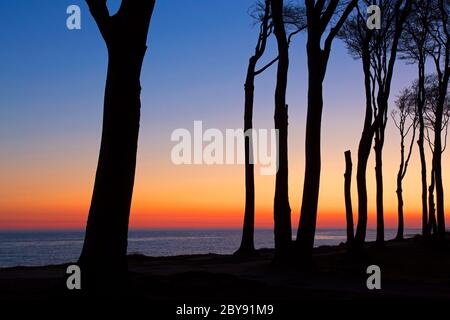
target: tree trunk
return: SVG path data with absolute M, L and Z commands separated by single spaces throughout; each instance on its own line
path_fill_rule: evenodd
M 345 200 L 346 212 L 347 237 L 347 245 L 350 246 L 352 245 L 354 238 L 354 233 L 353 212 L 352 207 L 351 190 L 352 168 L 351 152 L 346 150 L 345 155 L 346 168 L 344 176 L 345 180 L 344 187 Z
M 401 168 L 397 175 L 397 190 L 396 190 L 398 205 L 398 228 L 396 238 L 398 240 L 402 240 L 404 237 L 404 216 L 403 207 L 404 203 L 403 200 L 402 179 L 403 163 L 402 161 Z
M 437 114 L 435 128 L 435 135 L 433 161 L 435 181 L 436 193 L 436 207 L 437 229 L 437 234 L 439 239 L 442 240 L 445 238 L 445 226 L 444 203 L 444 196 L 442 176 L 442 143 L 441 139 L 442 117 L 442 110 L 443 109 L 439 108 Z
M 104 100 L 103 126 L 100 151 L 93 193 L 86 230 L 84 245 L 79 261 L 83 274 L 83 279 L 89 289 L 99 289 L 108 290 L 115 287 L 125 280 L 127 269 L 127 244 L 129 217 L 134 183 L 141 103 L 140 98 L 140 73 L 146 49 L 146 39 L 154 4 L 152 0 L 138 2 L 129 0 L 123 2 L 116 16 L 110 17 L 107 11 L 106 4 L 102 5 L 101 2 L 89 1 L 87 2 L 107 44 L 109 60 Z M 110 280 L 113 275 L 114 281 Z
M 254 223 L 255 201 L 254 169 L 254 165 L 251 159 L 253 152 L 253 144 L 252 135 L 248 135 L 245 140 L 245 206 L 243 230 L 241 245 L 237 253 L 244 254 L 250 254 L 255 251 L 254 242 Z M 253 128 L 253 112 L 254 90 L 255 71 L 256 65 L 255 57 L 250 58 L 245 85 L 245 99 L 244 122 L 244 131 L 247 132 Z
M 288 195 L 288 107 L 286 103 L 286 96 L 288 72 L 289 65 L 288 42 L 283 17 L 283 0 L 272 0 L 272 16 L 274 27 L 274 33 L 276 37 L 279 55 L 277 75 L 277 80 L 275 96 L 275 112 L 274 117 L 275 129 L 278 130 L 279 137 L 278 148 L 278 169 L 276 177 L 274 204 L 275 242 L 275 259 L 279 261 L 287 261 L 289 257 L 289 253 L 292 240 L 291 211 Z
M 300 255 L 306 258 L 311 257 L 314 243 L 314 239 L 316 227 L 321 167 L 321 125 L 323 106 L 323 82 L 327 59 L 327 57 L 322 51 L 320 45 L 320 37 L 317 30 L 309 27 L 307 48 L 308 62 L 308 101 L 306 131 L 305 142 L 305 170 L 303 192 L 300 221 L 297 237 L 297 244 L 300 251 Z
M 365 241 L 367 226 L 368 207 L 367 202 L 367 187 L 366 176 L 368 160 L 370 155 L 374 133 L 372 122 L 372 105 L 371 84 L 370 61 L 370 53 L 368 43 L 366 43 L 363 52 L 362 59 L 364 75 L 366 101 L 364 125 L 359 144 L 358 151 L 357 176 L 358 206 L 358 220 L 355 238 L 355 244 L 361 249 Z
M 428 190 L 428 202 L 429 208 L 428 206 L 429 218 L 428 231 L 428 235 L 434 234 L 432 235 L 437 236 L 437 230 L 436 211 L 434 197 L 435 181 L 434 166 L 432 163 L 431 176 L 431 182 Z
M 257 74 L 265 70 L 256 71 L 256 66 L 259 60 L 263 55 L 265 51 L 267 42 L 270 16 L 270 0 L 266 0 L 264 16 L 262 21 L 259 35 L 254 54 L 249 60 L 245 84 L 245 96 L 244 119 L 244 131 L 251 134 L 246 135 L 245 142 L 245 187 L 246 191 L 245 198 L 245 207 L 242 239 L 240 247 L 235 254 L 242 254 L 246 255 L 255 253 L 254 240 L 255 195 L 254 169 L 253 152 L 253 136 L 251 132 L 253 128 L 254 85 Z
M 383 194 L 383 182 L 382 163 L 383 137 L 383 132 L 379 132 L 384 128 L 379 128 L 376 133 L 375 142 L 375 160 L 376 164 L 375 168 L 376 178 L 376 193 L 377 227 L 376 243 L 379 247 L 384 245 L 384 217 Z
M 427 193 L 427 169 L 425 151 L 424 145 L 425 135 L 424 111 L 425 101 L 425 63 L 422 57 L 419 62 L 418 99 L 418 106 L 419 128 L 419 137 L 417 142 L 419 150 L 421 167 L 421 182 L 422 192 L 421 196 L 422 204 L 422 234 L 425 238 L 429 235 L 428 220 Z

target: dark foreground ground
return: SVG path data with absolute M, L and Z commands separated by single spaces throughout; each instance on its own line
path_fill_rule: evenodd
M 450 302 L 450 250 L 448 245 L 437 247 L 417 237 L 408 240 L 387 242 L 385 248 L 378 248 L 368 243 L 364 256 L 357 259 L 347 253 L 344 245 L 332 247 L 321 247 L 314 250 L 315 270 L 306 272 L 297 267 L 282 267 L 271 264 L 273 251 L 267 249 L 259 250 L 258 255 L 251 258 L 212 254 L 168 257 L 150 257 L 135 255 L 129 257 L 131 284 L 127 296 L 135 303 L 147 303 L 174 315 L 178 306 L 211 305 L 220 310 L 222 304 L 268 304 L 289 306 L 295 308 L 319 301 L 377 301 L 436 301 L 441 300 Z M 38 303 L 53 301 L 67 302 L 73 299 L 87 299 L 66 290 L 64 279 L 67 265 L 39 267 L 21 267 L 0 269 L 0 304 L 28 301 Z M 381 290 L 368 290 L 366 283 L 368 276 L 366 270 L 369 265 L 378 265 L 381 269 Z

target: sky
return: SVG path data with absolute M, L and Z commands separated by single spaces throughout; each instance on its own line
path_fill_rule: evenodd
M 106 48 L 84 2 L 80 0 L 39 0 L 0 2 L 0 42 L 2 46 L 0 53 L 0 229 L 80 229 L 85 227 L 94 180 L 100 142 L 103 98 L 107 61 Z M 254 0 L 226 1 L 194 0 L 159 0 L 156 5 L 150 27 L 147 53 L 142 71 L 142 112 L 135 186 L 130 224 L 132 228 L 220 228 L 239 227 L 242 223 L 244 203 L 244 169 L 242 165 L 174 165 L 170 157 L 174 143 L 170 139 L 171 133 L 178 128 L 193 130 L 193 121 L 202 120 L 204 128 L 243 128 L 244 81 L 248 60 L 254 48 L 258 30 L 248 13 Z M 364 116 L 364 93 L 361 63 L 349 56 L 343 44 L 338 40 L 334 43 L 324 86 L 324 103 L 322 149 L 322 174 L 319 205 L 318 226 L 324 228 L 345 227 L 345 210 L 343 193 L 344 151 L 351 149 L 355 165 L 358 144 Z M 298 35 L 291 46 L 287 101 L 289 106 L 289 193 L 294 228 L 298 224 L 304 172 L 304 135 L 306 116 L 307 75 L 305 45 L 306 35 Z M 385 215 L 387 227 L 395 228 L 397 222 L 396 213 L 395 179 L 399 164 L 399 137 L 393 123 L 389 121 L 384 156 Z M 276 65 L 257 78 L 255 93 L 255 128 L 273 129 L 274 94 Z M 404 186 L 406 227 L 420 227 L 420 170 L 418 153 L 415 148 Z M 262 176 L 256 171 L 256 227 L 273 227 L 273 210 L 274 176 Z M 416 77 L 416 67 L 398 60 L 393 81 L 391 107 L 396 95 Z M 374 165 L 372 156 L 368 167 L 369 227 L 375 227 Z M 67 7 L 74 4 L 81 7 L 81 30 L 66 29 Z M 444 156 L 444 187 L 450 186 L 448 151 Z M 271 39 L 264 60 L 269 61 L 276 57 L 275 40 Z M 108 2 L 111 13 L 118 9 L 119 0 Z M 356 183 L 353 179 L 353 200 L 356 219 Z M 449 192 L 445 196 L 447 213 L 450 209 Z

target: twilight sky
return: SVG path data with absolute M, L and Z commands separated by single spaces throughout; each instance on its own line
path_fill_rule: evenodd
M 0 195 L 0 229 L 29 229 L 84 228 L 93 184 L 100 140 L 103 96 L 107 59 L 105 46 L 83 0 L 0 1 L 0 44 Z M 142 73 L 142 115 L 135 189 L 131 221 L 132 227 L 170 228 L 189 227 L 235 227 L 241 225 L 244 205 L 243 165 L 225 166 L 175 166 L 170 159 L 172 131 L 178 128 L 193 129 L 193 120 L 202 120 L 205 128 L 241 128 L 243 124 L 243 85 L 249 56 L 253 52 L 258 30 L 247 13 L 254 0 L 225 1 L 221 0 L 158 0 L 150 27 L 147 54 Z M 318 227 L 342 227 L 345 223 L 343 191 L 344 150 L 351 149 L 356 163 L 357 146 L 363 122 L 364 96 L 361 63 L 352 59 L 340 41 L 335 41 L 324 86 L 323 159 Z M 293 217 L 293 226 L 297 226 L 303 181 L 303 157 L 306 108 L 307 78 L 305 47 L 305 35 L 300 35 L 292 43 L 288 93 L 289 115 L 290 198 Z M 399 160 L 399 138 L 393 123 L 389 122 L 384 158 L 386 223 L 389 228 L 396 225 L 395 179 Z M 255 128 L 273 128 L 275 65 L 257 79 L 255 95 Z M 404 185 L 406 227 L 420 226 L 420 172 L 416 149 Z M 256 222 L 259 227 L 272 227 L 274 176 L 259 176 L 259 169 L 256 178 Z M 416 68 L 399 60 L 394 78 L 392 99 L 416 77 Z M 66 27 L 66 8 L 72 4 L 80 5 L 82 12 L 82 30 L 69 31 Z M 368 170 L 370 225 L 374 226 L 374 166 L 371 159 Z M 444 187 L 450 186 L 448 151 L 444 156 Z M 276 56 L 273 38 L 264 60 L 269 61 Z M 116 10 L 120 1 L 108 1 L 112 13 Z M 450 211 L 450 197 L 446 191 L 446 209 Z M 356 192 L 354 192 L 354 210 L 356 215 Z

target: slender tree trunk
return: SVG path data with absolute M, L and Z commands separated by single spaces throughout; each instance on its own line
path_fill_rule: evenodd
M 396 194 L 397 192 L 398 210 L 398 226 L 396 238 L 398 240 L 402 240 L 404 237 L 404 213 L 403 206 L 404 204 L 403 199 L 402 180 L 397 175 L 397 187 Z
M 379 128 L 376 133 L 375 142 L 375 159 L 376 167 L 375 165 L 376 181 L 376 190 L 377 224 L 377 230 L 376 241 L 377 245 L 382 246 L 384 245 L 384 217 L 383 194 L 383 183 L 382 160 L 382 155 L 383 145 L 384 141 L 382 132 L 379 132 L 384 128 Z
M 434 234 L 433 235 L 437 236 L 437 227 L 436 214 L 436 210 L 434 198 L 435 181 L 434 166 L 432 163 L 431 176 L 431 182 L 428 190 L 428 200 L 429 210 L 428 208 L 429 216 L 428 235 Z
M 403 175 L 405 163 L 405 149 L 404 136 L 402 131 L 401 134 L 401 158 L 399 170 L 397 174 L 397 190 L 396 190 L 398 206 L 398 226 L 396 238 L 398 240 L 402 240 L 404 237 L 404 213 L 403 206 L 404 208 L 403 195 L 403 191 L 402 187 Z
M 444 196 L 442 176 L 442 140 L 441 142 L 442 115 L 443 107 L 438 109 L 437 116 L 436 115 L 435 135 L 433 161 L 435 181 L 436 195 L 436 207 L 437 229 L 437 234 L 439 239 L 445 239 L 445 226 L 444 203 Z
M 107 44 L 109 60 L 105 92 L 102 138 L 93 194 L 88 219 L 84 244 L 79 261 L 88 289 L 108 289 L 124 279 L 127 269 L 127 262 L 126 258 L 129 216 L 133 190 L 141 105 L 140 98 L 140 73 L 146 49 L 146 41 L 148 29 L 155 1 L 122 1 L 121 7 L 115 16 L 109 17 L 106 6 L 100 2 L 88 1 L 89 6 Z M 113 274 L 115 281 L 110 281 Z
M 428 220 L 427 193 L 427 169 L 425 151 L 424 145 L 425 135 L 424 113 L 425 99 L 425 65 L 422 57 L 419 62 L 418 102 L 419 136 L 417 141 L 419 150 L 421 167 L 421 182 L 422 192 L 421 196 L 422 204 L 422 234 L 425 238 L 429 235 Z
M 245 207 L 242 240 L 238 253 L 245 253 L 247 254 L 255 252 L 254 241 L 254 227 L 255 205 L 255 195 L 254 172 L 254 165 L 251 159 L 253 152 L 253 145 L 252 134 L 246 136 L 245 143 Z M 254 86 L 256 61 L 255 57 L 250 58 L 245 85 L 245 100 L 244 123 L 244 131 L 249 132 L 253 127 L 253 112 L 254 90 Z
M 253 133 L 252 135 L 253 126 L 254 85 L 257 74 L 263 72 L 263 69 L 256 71 L 256 67 L 259 60 L 263 55 L 265 51 L 267 42 L 271 7 L 270 0 L 266 0 L 264 15 L 261 25 L 260 31 L 254 54 L 249 60 L 245 84 L 245 98 L 244 121 L 244 131 L 246 132 L 245 147 L 245 186 L 246 190 L 245 199 L 245 207 L 242 239 L 240 247 L 235 254 L 252 254 L 255 252 L 254 239 L 255 196 L 254 168 L 253 155 Z
M 351 152 L 346 150 L 345 155 L 346 168 L 344 176 L 345 180 L 344 187 L 345 200 L 346 212 L 347 236 L 347 245 L 350 246 L 352 245 L 354 238 L 354 231 L 353 214 L 351 194 L 352 165 Z
M 279 57 L 277 75 L 277 82 L 275 96 L 275 112 L 274 117 L 275 127 L 278 131 L 279 136 L 278 149 L 278 170 L 276 176 L 274 203 L 275 241 L 275 260 L 288 261 L 292 239 L 291 212 L 288 195 L 288 107 L 286 103 L 286 96 L 288 73 L 289 63 L 288 42 L 283 17 L 283 0 L 272 0 L 272 18 L 274 26 L 274 31 L 277 41 Z
M 367 225 L 368 208 L 367 205 L 367 187 L 366 176 L 368 160 L 370 155 L 374 133 L 372 122 L 372 112 L 373 114 L 372 106 L 370 60 L 370 51 L 367 43 L 364 48 L 362 58 L 364 74 L 366 102 L 364 127 L 361 136 L 358 149 L 357 178 L 358 204 L 358 220 L 355 238 L 355 244 L 361 249 L 365 241 Z

